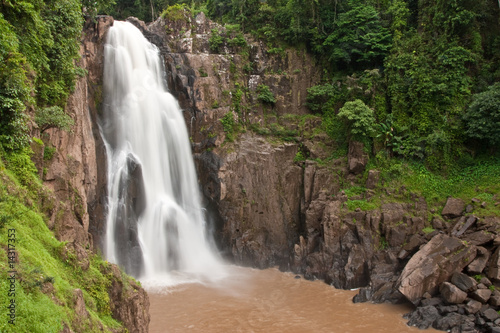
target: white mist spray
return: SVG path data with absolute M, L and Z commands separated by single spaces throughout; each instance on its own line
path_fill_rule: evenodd
M 104 98 L 101 130 L 106 144 L 108 159 L 108 210 L 105 249 L 107 259 L 124 267 L 128 273 L 141 278 L 149 278 L 161 275 L 172 276 L 172 272 L 182 272 L 195 277 L 216 275 L 223 268 L 205 236 L 205 224 L 187 130 L 177 101 L 165 88 L 161 63 L 157 48 L 146 40 L 140 31 L 130 23 L 115 21 L 114 26 L 109 30 L 105 46 L 104 83 Z

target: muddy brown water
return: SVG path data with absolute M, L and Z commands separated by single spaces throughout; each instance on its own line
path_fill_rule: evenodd
M 296 279 L 294 274 L 281 272 L 276 269 L 259 270 L 239 267 L 230 267 L 229 277 L 214 282 L 196 283 L 187 283 L 166 287 L 154 287 L 146 282 L 145 286 L 149 293 L 151 319 L 149 333 L 189 332 L 218 333 L 230 332 L 301 333 L 311 332 L 320 333 L 367 333 L 438 332 L 434 330 L 421 331 L 414 327 L 408 327 L 402 315 L 412 310 L 410 305 L 373 304 L 369 303 L 353 304 L 352 299 L 356 291 L 338 290 L 320 281 L 309 281 L 302 279 Z

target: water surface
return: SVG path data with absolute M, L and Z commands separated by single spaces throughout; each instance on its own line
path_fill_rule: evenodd
M 143 283 L 148 291 L 151 304 L 150 308 L 151 318 L 150 333 L 179 332 L 229 332 L 304 333 L 308 332 L 323 333 L 362 333 L 438 332 L 434 330 L 422 331 L 414 327 L 408 327 L 402 315 L 412 310 L 411 305 L 373 304 L 369 303 L 353 304 L 352 297 L 358 292 L 354 291 L 337 290 L 321 281 L 309 281 L 302 279 L 296 279 L 293 273 L 283 273 L 276 269 L 259 270 L 239 267 L 230 267 L 230 277 L 216 281 L 199 283 L 191 282 L 170 286 L 159 286 L 147 281 Z

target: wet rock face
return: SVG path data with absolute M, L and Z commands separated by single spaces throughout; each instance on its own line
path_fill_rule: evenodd
M 127 169 L 123 170 L 120 179 L 120 192 L 119 197 L 122 198 L 118 204 L 117 215 L 117 220 L 121 222 L 116 226 L 114 237 L 118 245 L 117 256 L 118 263 L 123 267 L 125 271 L 138 276 L 142 275 L 143 263 L 143 258 L 138 236 L 138 220 L 145 208 L 145 194 L 142 167 L 134 156 L 130 155 L 127 158 Z
M 224 221 L 223 237 L 226 243 L 230 246 L 233 257 L 240 263 L 248 265 L 256 265 L 262 268 L 274 265 L 285 265 L 289 259 L 293 243 L 296 238 L 300 224 L 300 191 L 302 183 L 302 169 L 292 163 L 298 148 L 296 144 L 287 144 L 274 147 L 264 140 L 251 135 L 244 134 L 237 145 L 235 151 L 225 156 L 225 163 L 219 170 L 220 191 L 218 199 L 221 216 Z

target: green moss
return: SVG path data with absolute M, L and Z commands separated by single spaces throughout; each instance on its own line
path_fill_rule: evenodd
M 85 332 L 97 332 L 100 325 L 106 328 L 117 328 L 122 325 L 111 318 L 110 299 L 107 291 L 111 283 L 111 275 L 101 273 L 107 270 L 108 264 L 97 255 L 89 253 L 90 265 L 89 270 L 83 271 L 74 253 L 65 249 L 66 244 L 58 241 L 46 225 L 40 208 L 35 204 L 28 206 L 25 203 L 31 193 L 22 187 L 23 182 L 16 178 L 18 174 L 26 178 L 32 172 L 25 156 L 13 156 L 9 153 L 6 167 L 0 161 L 0 248 L 7 249 L 9 244 L 14 245 L 17 257 L 17 261 L 9 263 L 6 250 L 0 251 L 0 304 L 8 304 L 14 299 L 16 306 L 16 325 L 12 326 L 5 320 L 0 321 L 0 332 L 61 332 L 64 323 L 72 329 L 76 319 Z M 73 289 L 79 289 L 83 291 L 85 302 L 90 318 L 77 318 L 74 312 Z M 7 279 L 11 270 L 16 270 L 15 295 L 9 295 L 10 285 Z
M 435 231 L 435 229 L 431 227 L 425 227 L 422 231 L 426 234 L 427 234 L 431 233 Z
M 346 204 L 347 204 L 347 208 L 351 211 L 354 211 L 359 208 L 360 209 L 364 211 L 374 210 L 375 209 L 379 207 L 375 204 L 370 202 L 368 202 L 365 200 L 348 200 Z

